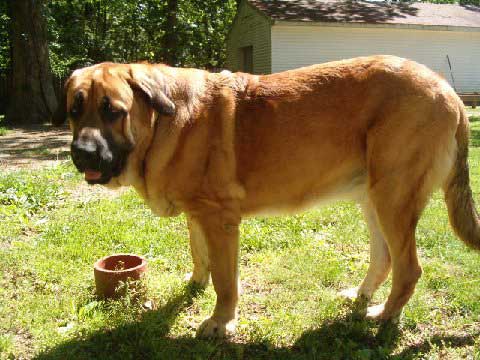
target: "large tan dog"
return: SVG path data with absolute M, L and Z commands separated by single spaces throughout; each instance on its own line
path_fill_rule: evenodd
M 384 305 L 368 307 L 368 316 L 380 319 L 389 319 L 398 315 L 409 299 L 421 274 L 416 252 L 415 227 L 433 189 L 440 187 L 444 189 L 451 223 L 458 236 L 473 248 L 480 249 L 480 228 L 471 194 L 467 161 L 469 126 L 462 103 L 448 83 L 421 64 L 391 56 L 374 56 L 322 64 L 265 76 L 224 72 L 216 74 L 200 70 L 174 68 L 163 65 L 104 63 L 75 71 L 66 84 L 66 102 L 54 119 L 58 124 L 68 117 L 73 134 L 72 159 L 89 183 L 102 183 L 112 187 L 132 185 L 155 213 L 161 216 L 174 216 L 184 212 L 188 219 L 191 249 L 194 266 L 191 280 L 205 287 L 211 275 L 218 300 L 213 315 L 199 327 L 198 336 L 223 336 L 235 323 L 238 294 L 238 258 L 239 224 L 243 216 L 264 212 L 299 210 L 325 199 L 352 199 L 361 204 L 371 233 L 371 260 L 367 275 L 359 287 L 343 293 L 348 296 L 370 298 L 393 268 L 393 281 L 391 293 Z

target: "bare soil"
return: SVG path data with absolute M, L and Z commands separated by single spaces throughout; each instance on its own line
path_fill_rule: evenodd
M 69 147 L 71 139 L 71 135 L 70 130 L 66 127 L 59 128 L 48 125 L 33 125 L 20 128 L 16 128 L 10 129 L 6 135 L 0 137 L 0 170 L 36 169 L 53 165 L 61 161 L 68 159 L 70 155 Z

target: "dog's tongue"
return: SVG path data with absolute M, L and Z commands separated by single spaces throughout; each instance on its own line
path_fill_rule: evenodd
M 85 180 L 89 181 L 96 180 L 100 179 L 102 175 L 102 173 L 98 171 L 88 169 L 86 170 L 85 171 Z

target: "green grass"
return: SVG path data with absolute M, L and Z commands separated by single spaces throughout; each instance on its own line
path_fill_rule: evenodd
M 191 267 L 185 218 L 165 219 L 154 217 L 132 190 L 114 198 L 73 196 L 69 193 L 82 181 L 67 161 L 60 166 L 36 172 L 12 172 L 0 175 L 0 317 L 0 359 L 36 357 L 40 359 L 257 359 L 341 359 L 426 358 L 431 359 L 480 358 L 480 278 L 479 255 L 468 249 L 451 233 L 442 194 L 435 194 L 424 214 L 417 230 L 418 245 L 424 273 L 398 327 L 393 325 L 382 326 L 355 316 L 350 305 L 339 300 L 336 291 L 359 284 L 368 266 L 368 234 L 358 206 L 345 202 L 313 210 L 296 216 L 247 219 L 242 225 L 240 272 L 244 291 L 240 303 L 240 318 L 236 335 L 228 341 L 195 340 L 195 327 L 213 311 L 215 296 L 211 286 L 202 292 L 185 287 L 183 276 Z M 150 271 L 146 283 L 147 289 L 136 302 L 132 296 L 116 301 L 101 301 L 95 298 L 92 265 L 97 258 L 115 252 L 134 252 L 148 257 Z M 475 197 L 480 199 L 480 122 L 473 121 L 470 166 Z M 388 295 L 389 280 L 378 292 L 374 300 L 378 302 Z M 143 306 L 148 299 L 153 305 L 153 310 Z
M 480 121 L 480 106 L 478 106 L 474 109 L 471 107 L 466 107 L 466 110 L 471 122 L 475 122 Z
M 5 116 L 4 115 L 0 115 L 0 136 L 2 136 L 6 135 L 9 131 L 4 125 L 3 127 L 4 118 Z

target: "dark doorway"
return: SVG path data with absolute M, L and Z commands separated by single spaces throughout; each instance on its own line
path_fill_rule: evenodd
M 240 48 L 240 63 L 240 70 L 244 72 L 251 73 L 253 72 L 253 46 L 248 46 Z

